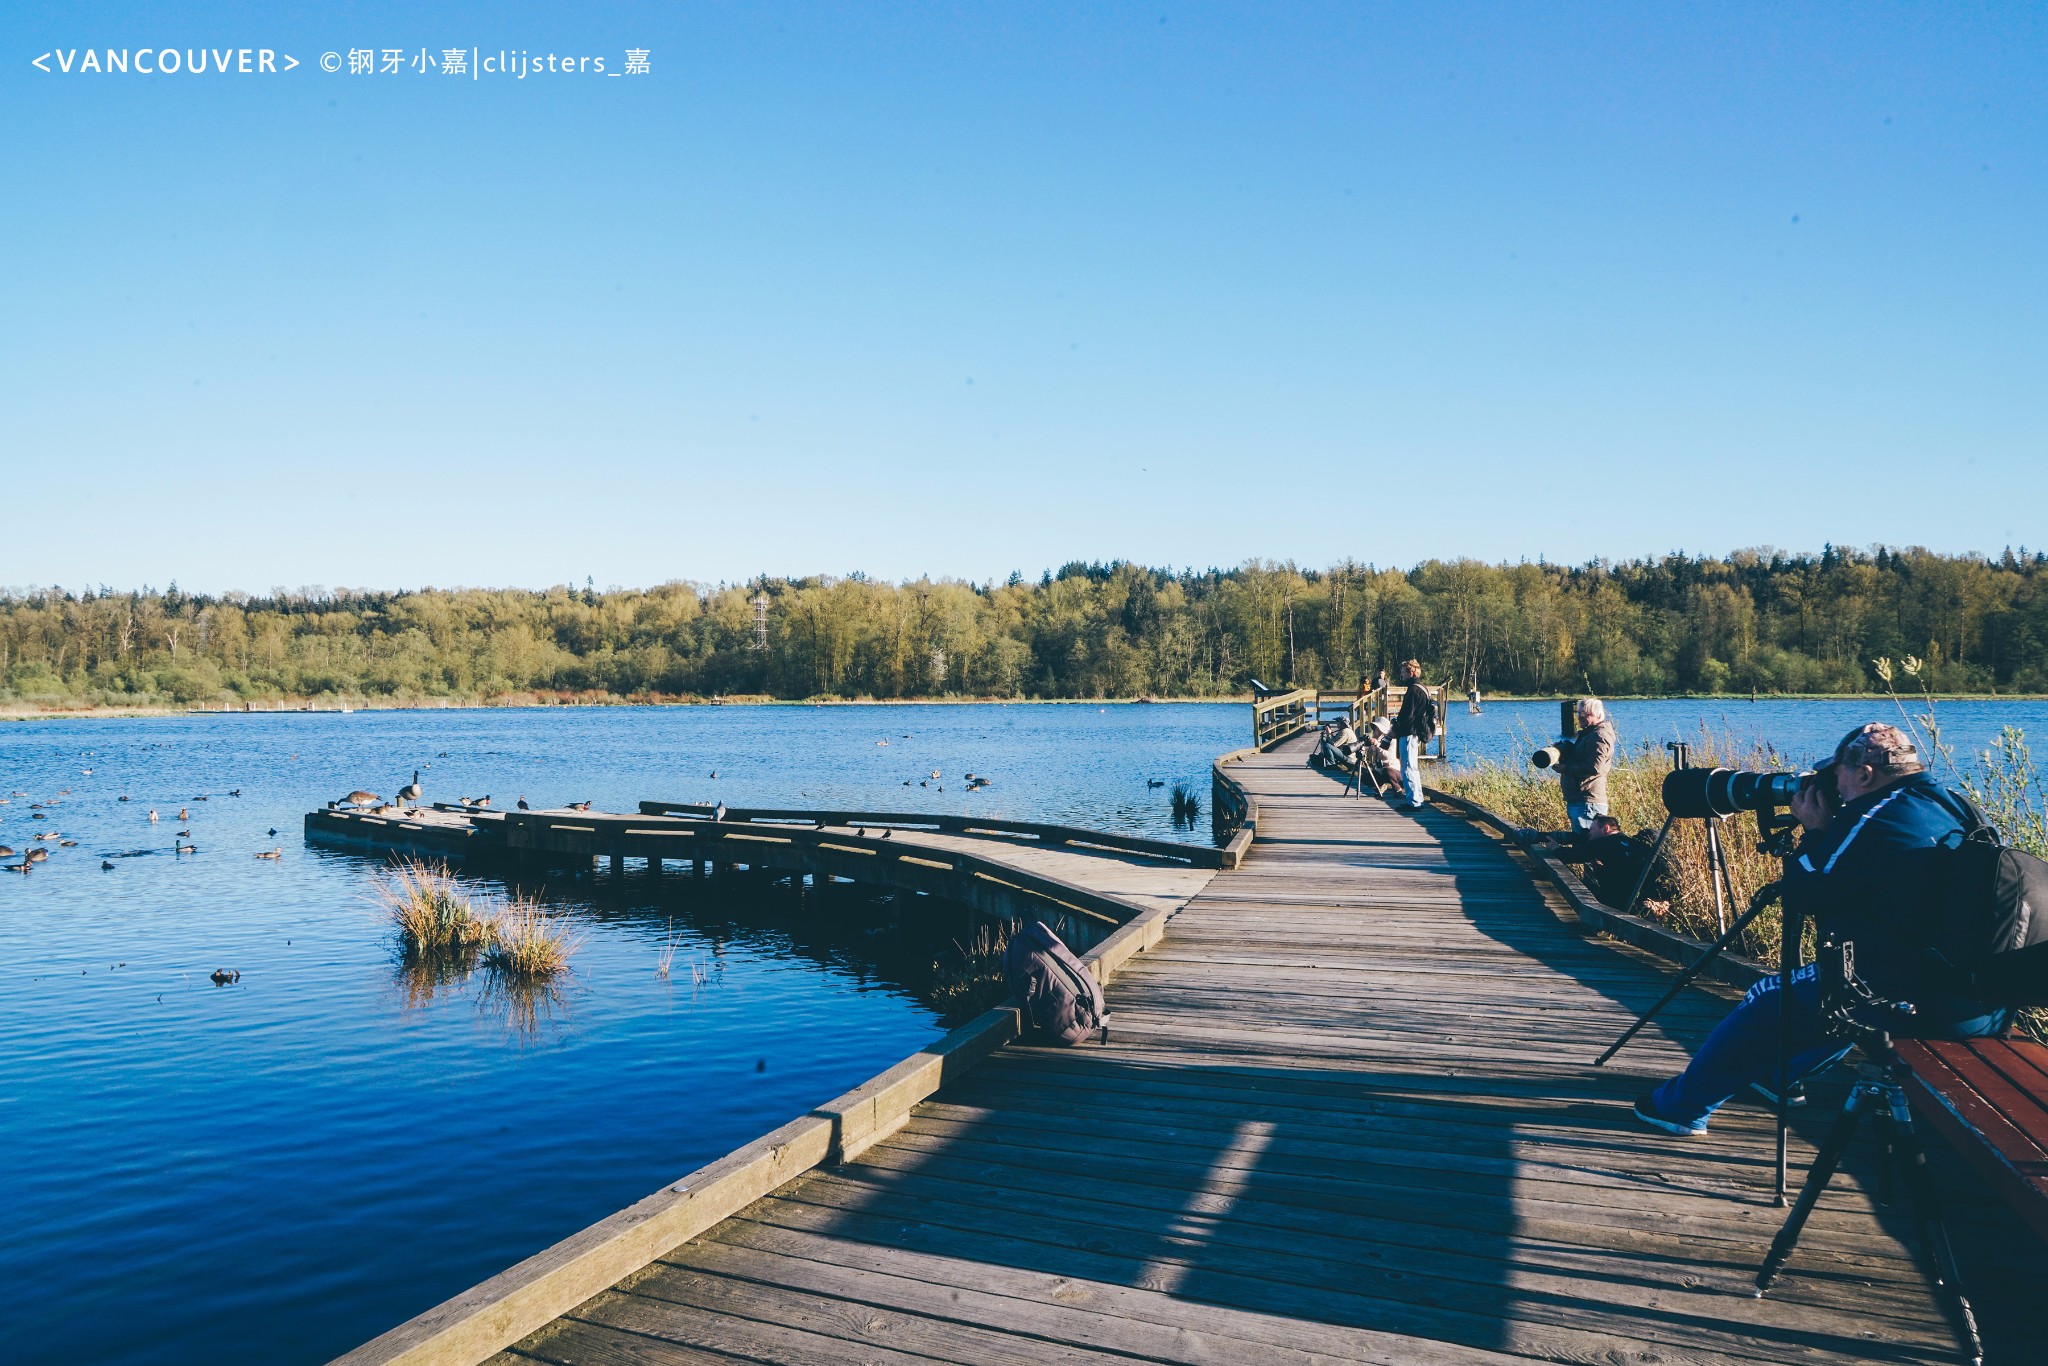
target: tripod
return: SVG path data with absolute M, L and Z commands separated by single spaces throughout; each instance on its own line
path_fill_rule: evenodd
M 1757 1297 L 1765 1295 L 1792 1255 L 1807 1220 L 1837 1170 L 1863 1118 L 1872 1118 L 1881 1146 L 1878 1195 L 1880 1203 L 1889 1203 L 1894 1175 L 1905 1185 L 1919 1241 L 1937 1292 L 1951 1320 L 1964 1359 L 1981 1366 L 1983 1351 L 1972 1308 L 1963 1290 L 1932 1176 L 1903 1088 L 1911 1068 L 1899 1057 L 1888 1032 L 1868 1032 L 1862 1045 L 1868 1058 L 1831 1132 L 1819 1148 L 1805 1182 L 1756 1277 Z

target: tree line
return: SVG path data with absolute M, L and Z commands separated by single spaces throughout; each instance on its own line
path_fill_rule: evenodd
M 1434 559 L 1403 571 L 1347 561 L 1319 570 L 1269 560 L 1199 571 L 1077 561 L 1033 580 L 876 582 L 863 576 L 759 579 L 739 586 L 672 583 L 649 589 L 274 591 L 267 596 L 48 588 L 0 593 L 0 702 L 66 705 L 194 704 L 291 699 L 534 701 L 658 699 L 742 695 L 796 698 L 1224 696 L 1244 693 L 1253 681 L 1344 689 L 1408 656 L 1421 659 L 1430 680 L 1508 693 L 1842 693 L 1875 688 L 1872 660 L 1918 656 L 1933 688 L 1950 692 L 2048 692 L 2048 554 L 1942 555 L 1919 549 L 1827 549 L 1819 555 L 1756 551 L 1569 566 Z

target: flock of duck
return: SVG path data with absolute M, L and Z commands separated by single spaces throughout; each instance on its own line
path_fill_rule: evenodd
M 0 869 L 25 875 L 50 858 L 50 848 L 75 848 L 79 843 L 52 826 L 32 832 L 33 845 L 19 851 L 0 841 L 0 859 L 15 859 L 19 861 L 0 863 Z M 44 823 L 55 819 L 53 813 L 71 793 L 71 788 L 63 788 L 54 797 L 28 801 L 28 819 L 33 823 Z M 173 849 L 174 855 L 197 854 L 200 848 L 191 841 L 191 811 L 189 805 L 180 807 L 176 817 L 182 828 L 177 831 Z M 253 857 L 266 860 L 282 860 L 282 846 L 256 852 Z M 15 790 L 0 800 L 0 806 L 10 805 L 14 799 L 30 797 L 26 791 Z M 159 824 L 162 818 L 158 809 L 150 808 L 145 817 L 150 824 Z M 100 866 L 103 871 L 112 871 L 117 867 L 112 858 L 103 858 Z M 194 804 L 209 801 L 211 794 L 200 794 L 190 799 Z M 241 797 L 241 788 L 234 788 L 220 795 Z M 123 803 L 131 801 L 131 796 L 122 793 L 116 800 Z M 81 773 L 90 777 L 93 769 L 84 768 Z M 279 832 L 273 827 L 267 832 L 273 837 Z
M 329 810 L 347 809 L 373 815 L 395 815 L 416 816 L 424 799 L 421 770 L 415 768 L 411 781 L 397 789 L 394 801 L 387 802 L 380 794 L 358 789 L 328 803 Z M 461 807 L 479 810 L 492 809 L 492 797 L 487 794 L 473 797 L 465 796 L 455 799 Z M 568 803 L 565 810 L 588 811 L 592 805 L 590 801 Z M 526 797 L 522 795 L 516 801 L 516 808 L 523 811 L 532 809 Z

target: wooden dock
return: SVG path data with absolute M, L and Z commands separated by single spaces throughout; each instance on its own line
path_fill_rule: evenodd
M 495 1366 L 660 1363 L 1226 1363 L 1567 1361 L 1617 1363 L 1952 1361 L 1952 1339 L 1913 1254 L 1905 1218 L 1866 1193 L 1870 1154 L 1860 1153 L 1814 1217 L 1791 1271 L 1767 1300 L 1750 1296 L 1751 1276 L 1782 1214 L 1769 1201 L 1772 1120 L 1762 1107 L 1732 1102 L 1704 1140 L 1671 1140 L 1637 1129 L 1626 1110 L 1633 1095 L 1673 1069 L 1726 1008 L 1726 987 L 1691 992 L 1609 1069 L 1590 1060 L 1669 981 L 1669 966 L 1632 947 L 1586 935 L 1557 889 L 1485 829 L 1441 810 L 1408 817 L 1304 767 L 1299 739 L 1232 766 L 1257 809 L 1256 843 L 1241 867 L 1155 900 L 1144 951 L 1119 951 L 1110 1044 L 1054 1050 L 998 1039 L 923 1087 L 924 1099 L 824 1162 L 826 1140 L 793 1126 L 747 1160 L 754 1184 L 725 1216 L 672 1240 L 666 1205 L 643 1213 L 645 1265 L 488 1358 Z M 2041 1246 L 1957 1162 L 1939 1152 L 1940 1178 L 1993 1361 L 2037 1360 L 2047 1319 Z M 454 1361 L 465 1337 L 399 1329 L 345 1361 Z M 488 1327 L 522 1322 L 510 1281 L 436 1312 Z M 1833 1116 L 1824 1093 L 1795 1129 L 1795 1164 Z

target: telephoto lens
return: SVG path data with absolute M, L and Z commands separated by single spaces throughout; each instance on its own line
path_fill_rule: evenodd
M 1540 769 L 1555 767 L 1561 760 L 1562 756 L 1559 746 L 1552 745 L 1536 750 L 1531 756 L 1530 761 L 1533 767 Z
M 1789 805 L 1806 780 L 1801 775 L 1789 773 L 1760 773 L 1720 768 L 1689 768 L 1674 770 L 1666 776 L 1662 788 L 1663 801 L 1670 815 L 1681 817 L 1729 816 L 1743 810 L 1760 811 Z

